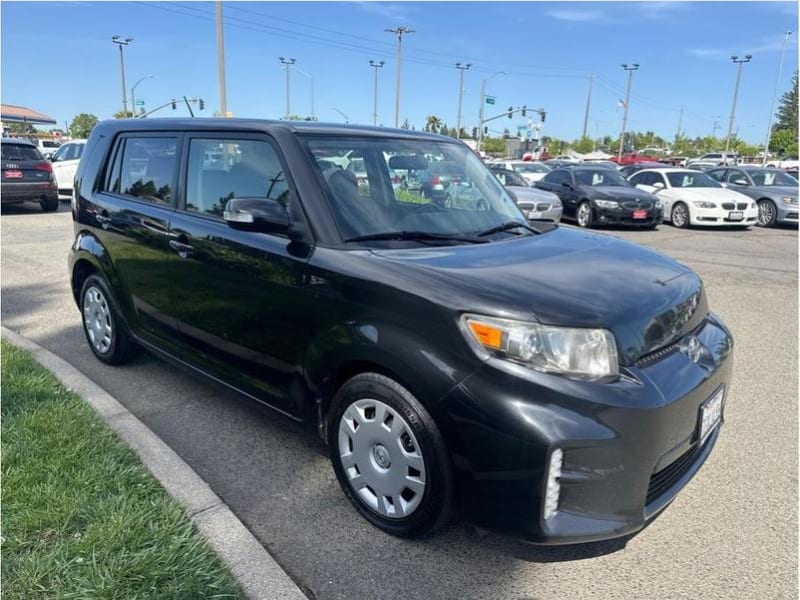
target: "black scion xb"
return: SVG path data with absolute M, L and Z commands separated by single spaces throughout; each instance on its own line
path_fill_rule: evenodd
M 607 236 L 526 220 L 497 179 L 464 144 L 449 138 L 403 130 L 318 124 L 225 119 L 104 121 L 94 129 L 78 168 L 73 206 L 75 233 L 69 264 L 72 287 L 90 348 L 101 361 L 120 365 L 142 347 L 315 428 L 329 446 L 334 470 L 345 493 L 365 519 L 393 535 L 412 536 L 436 530 L 457 513 L 469 521 L 538 543 L 557 544 L 606 539 L 635 532 L 665 508 L 707 460 L 719 434 L 732 366 L 732 337 L 709 308 L 701 280 L 692 270 L 661 254 Z M 469 202 L 442 207 L 392 174 L 425 171 L 444 161 L 470 190 Z M 349 162 L 362 161 L 366 176 L 357 181 Z

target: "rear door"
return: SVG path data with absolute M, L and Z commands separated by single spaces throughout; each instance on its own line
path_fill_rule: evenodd
M 303 351 L 309 338 L 310 301 L 304 285 L 304 276 L 311 248 L 291 241 L 287 235 L 234 230 L 222 218 L 226 202 L 232 198 L 271 198 L 288 206 L 296 198 L 277 144 L 267 134 L 230 133 L 225 134 L 187 133 L 183 156 L 181 201 L 170 227 L 172 248 L 171 277 L 183 359 L 226 382 L 282 411 L 293 414 L 299 410 L 297 391 L 303 389 L 302 370 Z
M 109 255 L 117 281 L 111 282 L 123 315 L 136 336 L 173 354 L 178 355 L 177 326 L 172 312 L 170 272 L 167 265 L 170 258 L 169 222 L 173 213 L 179 156 L 182 133 L 137 133 L 119 135 L 112 146 L 100 188 L 85 209 L 90 212 L 94 231 Z

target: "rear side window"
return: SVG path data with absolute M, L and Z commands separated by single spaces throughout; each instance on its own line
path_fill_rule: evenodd
M 1 150 L 2 160 L 11 161 L 35 161 L 44 160 L 38 149 L 32 146 L 25 144 L 4 143 Z
M 273 145 L 265 140 L 209 139 L 195 139 L 190 140 L 186 195 L 186 210 L 222 217 L 227 201 L 233 198 L 263 198 L 275 200 L 286 206 L 288 202 L 289 190 L 282 164 Z
M 177 164 L 177 139 L 162 137 L 155 138 L 131 137 L 122 139 L 118 145 L 106 188 L 109 191 L 138 198 L 142 200 L 168 205 L 172 200 L 174 178 Z

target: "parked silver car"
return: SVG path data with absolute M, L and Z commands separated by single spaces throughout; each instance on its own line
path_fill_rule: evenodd
M 733 166 L 738 164 L 738 155 L 734 153 L 714 152 L 716 153 L 707 153 L 698 158 L 686 160 L 686 168 L 702 169 L 719 166 Z
M 706 171 L 708 175 L 721 183 L 756 200 L 758 207 L 758 224 L 765 227 L 774 225 L 778 223 L 798 223 L 798 180 L 780 169 L 749 166 L 743 166 L 734 168 L 726 167 L 717 168 Z
M 492 171 L 498 179 L 513 196 L 516 200 L 518 207 L 529 220 L 545 220 L 557 223 L 561 220 L 563 209 L 561 201 L 556 194 L 535 188 L 529 187 L 524 179 L 513 170 L 491 167 Z

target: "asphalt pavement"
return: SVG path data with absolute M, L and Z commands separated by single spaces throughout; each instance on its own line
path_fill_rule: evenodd
M 310 597 L 322 599 L 399 598 L 517 599 L 522 600 L 604 598 L 693 599 L 697 598 L 760 599 L 797 598 L 798 348 L 798 233 L 797 228 L 681 231 L 664 224 L 656 231 L 608 230 L 604 233 L 651 246 L 696 269 L 704 279 L 711 306 L 732 329 L 736 342 L 735 373 L 726 406 L 726 423 L 714 453 L 697 476 L 660 517 L 638 535 L 621 541 L 558 548 L 536 547 L 456 522 L 434 537 L 421 540 L 402 540 L 386 535 L 359 517 L 340 491 L 322 444 L 312 432 L 144 353 L 130 366 L 107 368 L 93 357 L 81 332 L 80 317 L 70 293 L 66 259 L 72 237 L 72 221 L 66 205 L 56 214 L 43 214 L 36 205 L 4 207 L 0 221 L 2 323 L 63 358 L 107 390 L 156 433 L 202 476 Z

